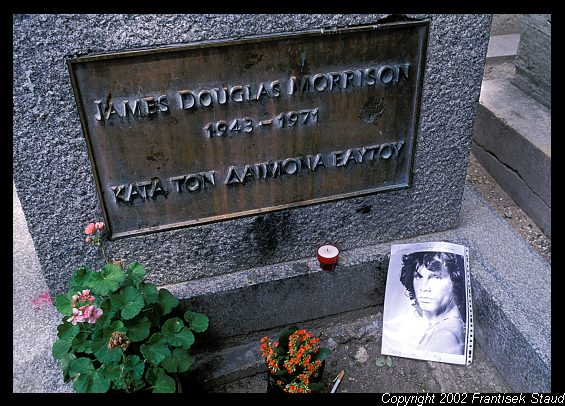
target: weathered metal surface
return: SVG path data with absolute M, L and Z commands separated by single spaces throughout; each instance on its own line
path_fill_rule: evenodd
M 113 238 L 198 224 L 400 188 L 409 186 L 419 111 L 428 27 L 428 21 L 419 21 L 300 33 L 69 58 L 68 65 L 106 221 Z

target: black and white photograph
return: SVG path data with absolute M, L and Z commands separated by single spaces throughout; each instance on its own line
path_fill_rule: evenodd
M 472 360 L 472 305 L 468 264 L 468 250 L 465 246 L 444 242 L 429 242 L 425 243 L 403 244 L 392 245 L 386 287 L 383 320 L 382 354 L 457 364 L 469 364 Z

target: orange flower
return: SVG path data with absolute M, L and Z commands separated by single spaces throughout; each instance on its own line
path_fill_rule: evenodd
M 268 337 L 261 338 L 261 342 L 260 349 L 268 368 L 269 374 L 284 372 L 276 382 L 285 392 L 294 393 L 311 393 L 312 391 L 309 386 L 312 378 L 317 377 L 319 373 L 319 369 L 322 363 L 321 359 L 316 359 L 319 348 L 318 345 L 321 338 L 312 336 L 312 333 L 304 329 L 297 329 L 289 334 L 288 330 L 283 330 L 288 338 L 283 346 L 279 341 L 275 341 L 271 342 Z
M 92 235 L 96 231 L 95 224 L 93 223 L 89 223 L 87 227 L 85 228 L 84 233 L 88 235 Z

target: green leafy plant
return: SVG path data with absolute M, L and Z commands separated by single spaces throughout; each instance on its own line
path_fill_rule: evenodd
M 64 316 L 58 328 L 57 338 L 52 347 L 52 357 L 59 359 L 65 383 L 74 380 L 75 392 L 105 392 L 112 390 L 131 392 L 146 390 L 157 392 L 176 392 L 179 375 L 189 370 L 195 361 L 189 350 L 195 341 L 194 333 L 200 333 L 208 329 L 208 318 L 204 314 L 188 311 L 181 314 L 178 299 L 168 290 L 143 281 L 145 270 L 141 263 L 134 262 L 125 267 L 122 260 L 104 264 L 100 270 L 95 271 L 86 266 L 81 266 L 70 279 L 68 293 L 56 295 L 56 308 Z M 100 240 L 92 240 L 88 241 L 99 245 Z
M 261 353 L 266 363 L 268 370 L 267 375 L 269 385 L 281 391 L 292 393 L 304 393 L 319 392 L 322 388 L 321 378 L 325 358 L 333 352 L 329 349 L 319 347 L 320 337 L 314 337 L 310 331 L 293 326 L 288 326 L 280 332 L 278 341 L 272 341 L 267 337 L 261 338 Z
M 377 366 L 377 367 L 381 367 L 385 365 L 389 367 L 389 368 L 392 367 L 392 359 L 391 357 L 387 355 L 386 357 L 382 355 L 381 355 L 377 357 L 375 362 Z

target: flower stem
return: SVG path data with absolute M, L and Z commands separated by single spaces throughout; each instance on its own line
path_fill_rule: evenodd
M 107 263 L 111 263 L 111 259 L 108 256 L 105 249 L 104 248 L 103 244 L 100 244 L 100 247 L 106 264 Z

